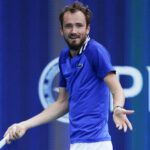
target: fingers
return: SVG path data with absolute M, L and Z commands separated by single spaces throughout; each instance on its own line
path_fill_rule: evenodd
M 118 128 L 118 130 L 122 130 L 122 128 L 124 132 L 128 132 L 127 131 L 128 126 L 130 130 L 133 130 L 132 124 L 131 124 L 126 115 L 129 114 L 133 114 L 134 112 L 134 110 L 129 110 L 118 108 L 118 110 L 117 108 L 113 114 L 113 118 L 116 125 L 116 128 Z
M 116 128 L 118 128 L 118 130 L 122 130 L 122 128 L 124 132 L 128 132 L 127 131 L 128 126 L 130 130 L 134 130 L 133 129 L 132 125 L 128 119 L 120 123 L 116 124 Z
M 4 137 L 7 137 L 9 134 L 9 138 L 5 141 L 9 144 L 10 144 L 12 140 L 15 140 L 22 137 L 25 133 L 27 130 L 27 129 L 23 123 L 17 123 L 19 124 L 15 124 L 9 127 L 6 132 L 5 131 Z
M 129 120 L 126 118 L 127 119 L 123 122 L 123 126 L 124 132 L 127 132 L 127 128 L 128 126 L 130 130 L 133 130 L 133 128 Z
M 116 125 L 116 128 L 118 128 L 118 130 L 122 130 L 122 128 L 125 133 L 127 131 L 127 127 L 126 123 L 122 122 L 122 123 Z
M 118 130 L 122 130 L 123 129 L 125 133 L 127 130 L 127 125 L 124 123 L 123 123 L 119 125 L 116 125 L 116 128 L 118 128 Z
M 124 132 L 128 132 L 127 131 L 128 126 L 130 130 L 134 130 L 133 129 L 132 125 L 126 116 L 125 114 L 124 117 L 120 118 L 116 118 L 115 116 L 114 121 L 116 125 L 116 128 L 118 128 L 118 130 L 122 130 L 122 128 Z
M 5 141 L 9 144 L 11 143 L 11 141 L 17 139 L 18 138 L 16 130 L 18 129 L 16 128 L 16 124 L 11 126 L 11 127 L 8 128 L 8 130 L 5 132 L 4 137 L 8 136 L 8 139 Z M 9 135 L 9 136 L 8 135 Z
M 125 110 L 124 108 L 124 113 L 127 114 L 133 114 L 134 112 L 134 110 Z
M 116 125 L 116 128 L 118 128 L 118 130 L 122 130 L 122 124 L 118 122 Z
M 8 144 L 11 144 L 11 140 L 6 140 L 7 145 Z
M 126 123 L 123 123 L 123 131 L 126 132 L 127 132 L 127 127 Z
M 119 115 L 122 113 L 125 114 L 133 114 L 134 112 L 134 110 L 127 110 L 123 108 L 118 107 L 114 110 L 114 114 Z
M 130 130 L 133 130 L 132 124 L 130 122 L 126 117 L 126 121 L 125 121 Z
M 122 126 L 123 127 L 121 123 L 118 128 L 118 130 L 122 130 Z

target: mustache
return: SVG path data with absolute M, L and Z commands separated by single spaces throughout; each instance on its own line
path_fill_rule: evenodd
M 76 34 L 71 34 L 70 33 L 69 38 L 79 38 L 80 36 Z

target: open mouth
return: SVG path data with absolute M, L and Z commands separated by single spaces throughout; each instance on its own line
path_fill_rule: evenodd
M 77 37 L 70 37 L 70 39 L 77 39 Z
M 78 39 L 80 37 L 76 35 L 72 35 L 68 37 L 71 39 Z
M 77 40 L 79 38 L 70 38 L 70 40 Z

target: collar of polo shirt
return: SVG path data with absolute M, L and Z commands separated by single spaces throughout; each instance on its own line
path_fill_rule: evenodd
M 80 54 L 85 50 L 88 43 L 90 39 L 90 37 L 88 35 L 83 45 L 80 49 L 79 54 Z

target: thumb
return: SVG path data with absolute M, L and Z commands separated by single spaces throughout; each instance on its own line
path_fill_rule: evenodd
M 124 114 L 133 114 L 134 112 L 134 110 L 124 110 Z

